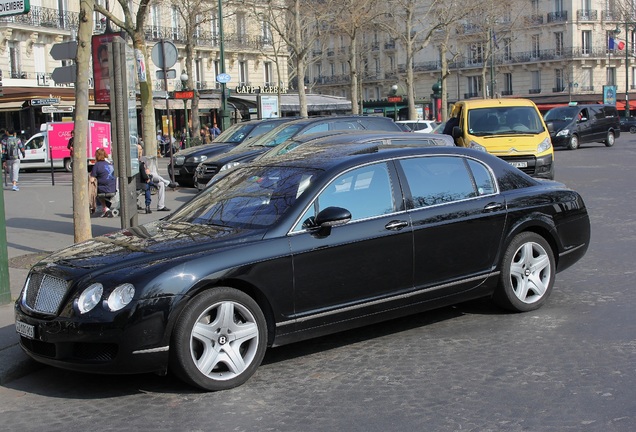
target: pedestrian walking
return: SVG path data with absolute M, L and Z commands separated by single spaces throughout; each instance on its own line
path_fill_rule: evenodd
M 25 157 L 25 150 L 22 142 L 16 135 L 16 130 L 10 129 L 7 136 L 3 141 L 3 151 L 6 155 L 6 168 L 10 174 L 10 179 L 12 183 L 12 191 L 19 191 L 18 183 L 20 166 L 20 159 Z

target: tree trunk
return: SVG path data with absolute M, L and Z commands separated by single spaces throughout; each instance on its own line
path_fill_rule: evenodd
M 88 122 L 89 89 L 92 29 L 93 29 L 93 16 L 94 0 L 81 0 L 80 5 L 78 36 L 78 45 L 76 58 L 77 74 L 75 85 L 75 97 L 74 148 L 72 177 L 73 181 L 73 205 L 74 239 L 76 243 L 92 238 L 89 208 L 88 195 L 87 144 L 89 131 Z
M 155 113 L 153 104 L 152 77 L 150 73 L 146 73 L 146 82 L 139 82 L 141 106 L 142 118 L 142 135 L 144 143 L 144 154 L 150 156 L 157 155 L 157 149 L 156 134 L 157 126 L 155 122 Z M 141 32 L 136 32 L 133 41 L 134 48 L 139 50 L 143 53 L 145 65 L 150 65 L 145 40 L 145 35 Z

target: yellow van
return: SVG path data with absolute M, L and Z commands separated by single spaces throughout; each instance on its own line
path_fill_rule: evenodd
M 449 122 L 457 125 L 452 128 L 451 134 L 458 146 L 473 148 L 491 153 L 503 159 L 531 176 L 552 179 L 554 178 L 554 153 L 549 132 L 536 105 L 532 101 L 525 99 L 481 99 L 475 100 L 458 101 L 453 107 Z

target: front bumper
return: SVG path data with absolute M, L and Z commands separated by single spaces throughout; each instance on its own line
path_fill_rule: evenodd
M 53 318 L 25 313 L 19 299 L 15 306 L 15 321 L 34 327 L 33 338 L 20 335 L 20 344 L 25 353 L 37 361 L 49 365 L 70 370 L 99 373 L 133 373 L 162 372 L 168 369 L 169 349 L 168 319 L 175 297 L 168 296 L 155 299 L 142 300 L 117 313 L 112 314 L 112 320 L 78 319 L 57 317 Z
M 529 175 L 533 177 L 552 179 L 554 178 L 554 165 L 553 154 L 537 157 L 532 155 L 516 156 L 499 156 L 504 160 Z

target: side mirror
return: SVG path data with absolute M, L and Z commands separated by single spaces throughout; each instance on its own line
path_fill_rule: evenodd
M 345 224 L 351 220 L 351 213 L 347 210 L 343 208 L 337 207 L 328 207 L 323 210 L 319 212 L 315 219 L 316 226 L 321 227 L 331 227 Z
M 549 133 L 552 134 L 554 131 L 554 126 L 553 122 L 550 122 L 546 123 L 547 128 Z
M 331 228 L 335 226 L 343 225 L 351 220 L 351 213 L 346 209 L 338 207 L 328 207 L 318 213 L 314 220 L 310 221 L 305 221 L 304 226 L 315 230 L 315 235 L 320 238 L 323 238 L 329 236 L 331 232 Z M 306 226 L 310 224 L 314 226 Z
M 451 133 L 452 137 L 456 140 L 461 137 L 462 137 L 462 132 L 459 126 L 454 126 Z

